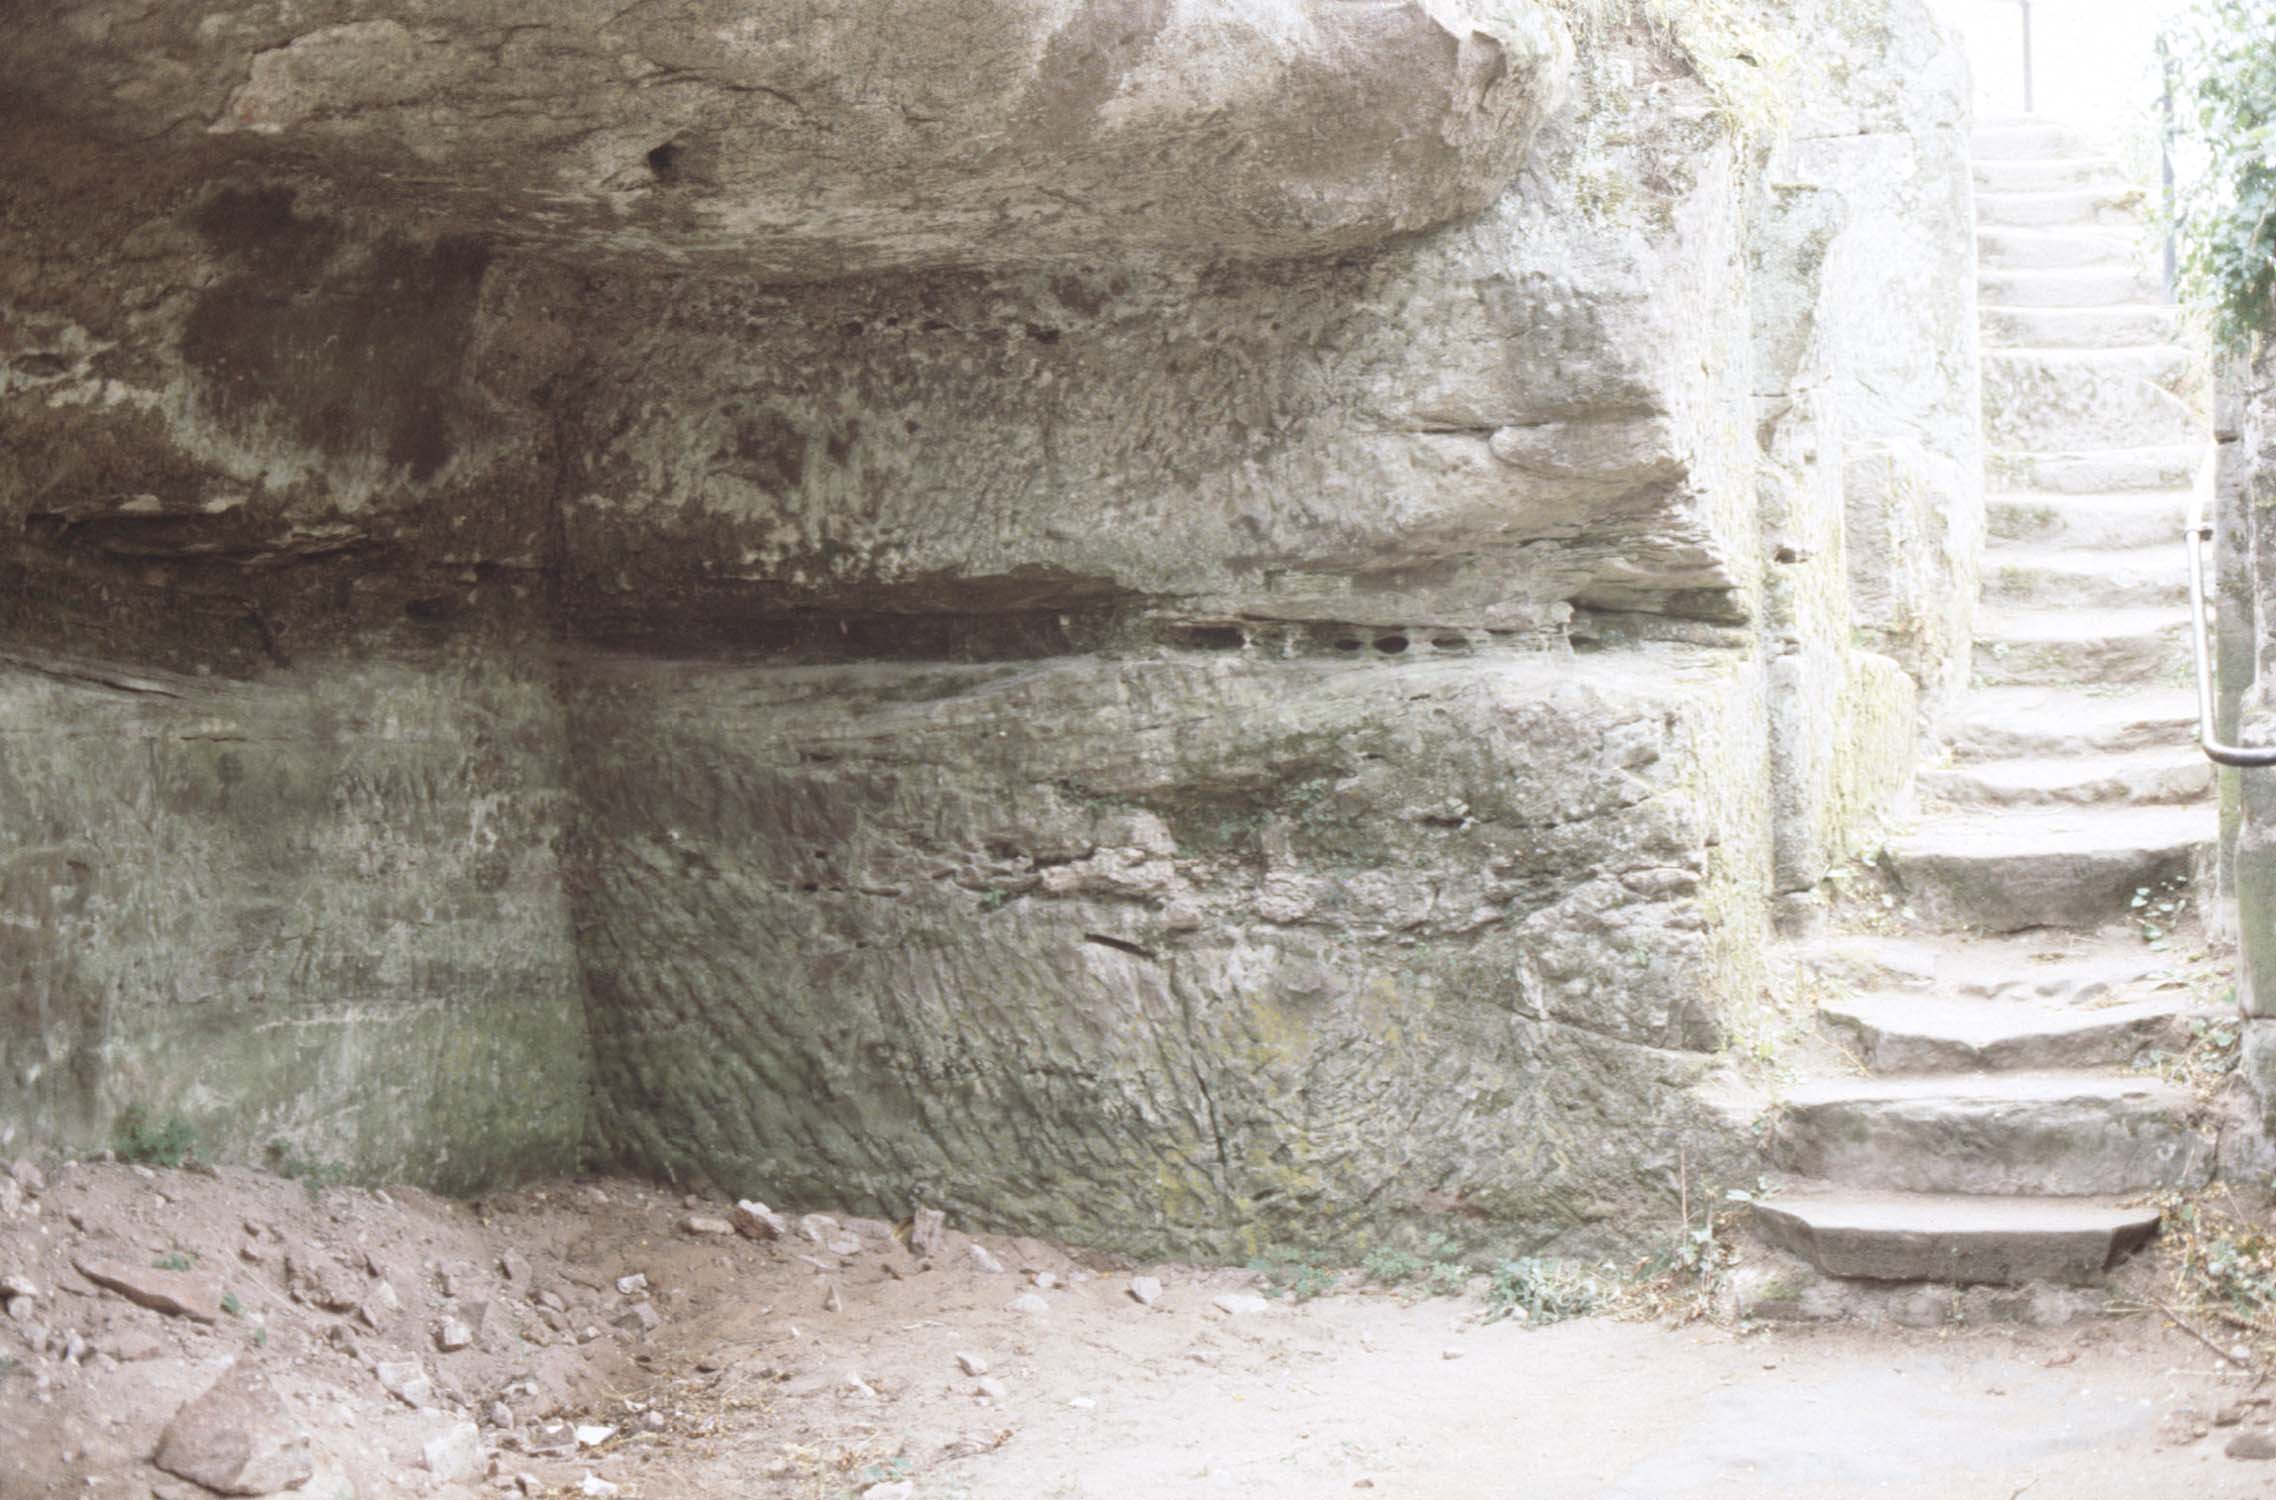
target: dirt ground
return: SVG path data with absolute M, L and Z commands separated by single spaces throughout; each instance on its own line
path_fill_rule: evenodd
M 1750 1328 L 1583 1319 L 1546 1327 L 1485 1321 L 1479 1301 L 1349 1291 L 1297 1304 L 1259 1299 L 1249 1272 L 1129 1264 L 1029 1241 L 947 1235 L 920 1258 L 881 1223 L 843 1217 L 775 1242 L 687 1228 L 731 1209 L 618 1180 L 533 1188 L 475 1203 L 300 1183 L 255 1172 L 77 1163 L 0 1186 L 0 1500 L 100 1496 L 186 1500 L 211 1491 L 152 1465 L 173 1426 L 175 1449 L 211 1452 L 280 1454 L 302 1498 L 618 1494 L 625 1500 L 943 1500 L 1189 1497 L 1653 1497 L 2181 1497 L 2276 1494 L 2275 1394 L 2154 1319 L 2106 1320 L 2053 1329 Z M 250 1380 L 274 1397 L 219 1417 L 191 1398 Z M 202 1310 L 213 1322 L 142 1306 L 79 1267 Z M 1131 1295 L 1134 1274 L 1162 1283 L 1152 1307 Z

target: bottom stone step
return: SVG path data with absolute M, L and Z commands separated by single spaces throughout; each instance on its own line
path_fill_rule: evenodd
M 2081 1284 L 2093 1282 L 2156 1234 L 2159 1211 L 2100 1199 L 1874 1193 L 1829 1193 L 1772 1196 L 1754 1204 L 1754 1224 L 1765 1239 L 1832 1276 L 1878 1281 L 2010 1284 L 2039 1280 Z

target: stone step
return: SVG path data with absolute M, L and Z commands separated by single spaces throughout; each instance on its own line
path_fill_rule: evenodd
M 2210 450 L 2207 444 L 2189 443 L 2130 449 L 2103 447 L 2069 453 L 2040 453 L 1993 448 L 1986 453 L 1987 486 L 1996 492 L 2034 491 L 2073 494 L 2190 490 Z
M 2072 349 L 2129 349 L 2172 344 L 2182 336 L 2183 326 L 2179 309 L 2169 304 L 2143 303 L 2100 307 L 2014 307 L 1987 305 L 1980 307 L 1980 329 L 1987 348 L 2017 350 L 2033 348 Z
M 1846 1078 L 1799 1084 L 1787 1090 L 1773 1133 L 1770 1155 L 1777 1168 L 1855 1188 L 1925 1193 L 2100 1195 L 2199 1185 L 2209 1177 L 2212 1145 L 2187 1123 L 2195 1105 L 2190 1091 L 2147 1074 L 2130 1072 L 2019 1072 Z
M 2066 189 L 2053 191 L 1996 193 L 1980 191 L 1974 195 L 1977 223 L 1993 227 L 2140 227 L 2144 222 L 2148 196 L 2141 190 L 2130 186 L 2114 189 Z
M 2099 308 L 2161 302 L 2163 290 L 2157 278 L 2144 268 L 2118 265 L 2054 270 L 1985 269 L 1979 272 L 1979 303 L 2008 308 Z
M 2078 128 L 2027 115 L 1978 119 L 1971 133 L 1971 156 L 1977 162 L 2101 155 L 2101 147 Z
M 2213 764 L 2191 743 L 2105 756 L 1976 761 L 1922 772 L 1918 781 L 1923 796 L 1941 805 L 1961 807 L 2002 807 L 2177 804 L 2199 801 L 2213 794 Z
M 2191 511 L 2192 494 L 2187 490 L 2099 495 L 2069 495 L 2041 492 L 2007 492 L 1987 496 L 1987 528 L 1994 543 L 2029 544 L 2073 551 L 2127 550 L 2173 544 L 2182 537 Z
M 2078 1284 L 2092 1283 L 2156 1234 L 2160 1216 L 2154 1208 L 2083 1198 L 1825 1192 L 1779 1194 L 1754 1204 L 1753 1222 L 1764 1238 L 1830 1275 L 1879 1281 L 2015 1284 L 2038 1280 Z
M 2188 1005 L 2194 992 L 2191 980 L 2172 955 L 2150 948 L 2131 921 L 2092 932 L 2033 931 L 2006 936 L 1955 936 L 1842 933 L 1805 946 L 1799 955 L 1810 971 L 1828 984 L 1877 993 L 1907 993 L 1925 998 L 1983 1002 L 2029 1002 L 2096 1007 L 2145 1002 Z
M 2088 685 L 2137 684 L 2180 686 L 2189 680 L 2193 666 L 2187 605 L 2178 608 L 2156 607 L 2014 610 L 1980 609 L 1975 632 L 1974 677 L 1978 686 L 2083 684 Z
M 2197 729 L 2197 705 L 2192 688 L 2175 685 L 2102 692 L 2076 687 L 2020 686 L 1975 688 L 1960 701 L 1943 725 L 1956 758 L 1971 760 L 2097 755 L 2195 744 Z
M 2123 918 L 2136 891 L 2175 889 L 2194 880 L 2213 845 L 2217 817 L 2209 805 L 2007 809 L 1964 809 L 1930 816 L 1913 831 L 1887 840 L 1880 859 L 1915 920 L 1927 928 L 2005 933 L 2041 927 L 2091 929 Z
M 1856 995 L 1820 1004 L 1820 1025 L 1875 1074 L 2084 1069 L 2126 1065 L 2153 1049 L 2176 1049 L 2186 1043 L 2189 1006 L 2185 993 L 2107 1006 L 2066 1005 L 2046 1002 L 1940 998 L 1907 993 Z
M 1985 227 L 1978 231 L 1979 262 L 1983 268 L 2005 270 L 2058 270 L 2097 267 L 2127 268 L 2146 273 L 2154 262 L 2142 234 L 2126 230 L 1999 228 Z
M 1981 569 L 1983 598 L 2002 605 L 2105 606 L 2186 606 L 2189 597 L 2187 548 L 2183 542 L 2175 540 L 2160 545 L 2127 549 L 2059 550 L 2000 544 L 1986 549 Z
M 1978 190 L 1999 193 L 2021 193 L 2082 188 L 2121 192 L 2129 187 L 2124 168 L 2117 159 L 2103 155 L 2072 155 L 1990 159 L 1978 158 L 1973 162 L 1973 178 Z
M 2121 349 L 1988 349 L 1983 356 L 1983 415 L 1987 445 L 2002 452 L 2077 453 L 2102 450 L 2186 447 L 2210 439 L 2210 424 L 2205 412 L 2205 366 L 2189 350 L 2175 344 Z

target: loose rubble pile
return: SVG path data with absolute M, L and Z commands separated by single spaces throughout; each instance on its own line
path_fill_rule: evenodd
M 920 1208 L 898 1226 L 873 1217 L 781 1214 L 756 1201 L 721 1204 L 626 1183 L 560 1185 L 460 1204 L 408 1189 L 319 1188 L 245 1169 L 65 1163 L 48 1172 L 26 1159 L 0 1180 L 0 1451 L 27 1457 L 0 1474 L 0 1499 L 98 1492 L 183 1500 L 208 1493 L 334 1500 L 397 1494 L 680 1495 L 706 1491 L 654 1471 L 696 1456 L 789 1488 L 831 1463 L 847 1469 L 846 1489 L 892 1500 L 916 1469 L 999 1448 L 1016 1432 L 1006 1358 L 1075 1298 L 1133 1319 L 1180 1304 L 1190 1318 L 1220 1323 L 1268 1310 L 1237 1272 L 1128 1275 L 1031 1240 L 982 1241 L 951 1231 L 941 1210 Z M 956 1337 L 1011 1333 L 1002 1353 L 896 1335 L 908 1318 L 950 1309 L 971 1313 Z M 890 1401 L 902 1432 L 937 1429 L 937 1436 L 882 1438 L 872 1410 Z

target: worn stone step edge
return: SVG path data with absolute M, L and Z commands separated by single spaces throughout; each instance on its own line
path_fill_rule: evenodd
M 1961 1195 L 1827 1193 L 1774 1195 L 1754 1203 L 1753 1222 L 1764 1239 L 1832 1276 L 1871 1281 L 1934 1281 L 1949 1284 L 2016 1285 L 2037 1280 L 2091 1285 L 2156 1234 L 2161 1217 L 2155 1208 L 2107 1198 L 1978 1197 Z
M 2124 551 L 2170 543 L 2186 552 L 2183 539 L 2194 499 L 2190 491 L 2180 490 L 2084 495 L 2040 491 L 2000 492 L 1987 495 L 1987 529 L 1994 546 L 2037 547 L 2071 552 Z
M 1828 984 L 1970 1004 L 2034 1004 L 2097 1009 L 2147 1000 L 2184 1007 L 2191 1003 L 2191 983 L 2170 957 L 2146 946 L 2138 927 L 2130 923 L 2100 931 L 2068 934 L 2055 941 L 2043 931 L 2005 938 L 1846 933 L 1819 939 L 1798 949 L 1797 959 Z
M 2192 689 L 2179 685 L 2114 692 L 2090 692 L 2080 688 L 2038 685 L 1979 688 L 1964 697 L 1947 718 L 1943 729 L 1956 757 L 1962 761 L 2046 756 L 2080 752 L 2095 754 L 2194 743 L 2197 706 Z
M 2133 548 L 2066 549 L 1995 544 L 1984 551 L 1980 579 L 1983 599 L 2009 609 L 2043 607 L 2186 608 L 2189 595 L 2188 554 L 2177 527 L 2170 543 Z
M 1766 1155 L 1775 1168 L 1859 1190 L 1939 1194 L 2103 1196 L 2198 1186 L 2210 1178 L 2214 1143 L 2194 1125 L 2195 1101 L 2188 1091 L 2142 1072 L 2111 1071 L 1897 1074 L 1828 1079 L 1789 1088 L 1775 1117 Z
M 1971 1070 L 2036 1071 L 2130 1065 L 2138 1055 L 2183 1044 L 2193 1007 L 2186 992 L 2102 1005 L 2030 1000 L 1953 999 L 1902 992 L 1856 994 L 1820 1002 L 1819 1023 L 1860 1062 L 1877 1074 L 1920 1074 Z
M 1987 487 L 1995 492 L 2021 492 L 2093 494 L 2166 492 L 2191 489 L 2210 449 L 2208 444 L 2193 442 L 2146 447 L 2094 449 L 2053 453 L 1992 449 L 1986 455 Z
M 2211 763 L 2191 745 L 2180 745 L 2098 756 L 2046 756 L 1975 760 L 1921 771 L 1918 783 L 1924 799 L 1956 807 L 2132 806 L 2199 802 L 2213 794 L 2214 778 Z
M 2139 235 L 2122 229 L 2085 227 L 2036 228 L 2017 226 L 1984 226 L 1978 233 L 1980 270 L 2015 271 L 2129 267 L 2149 276 L 2151 263 Z

